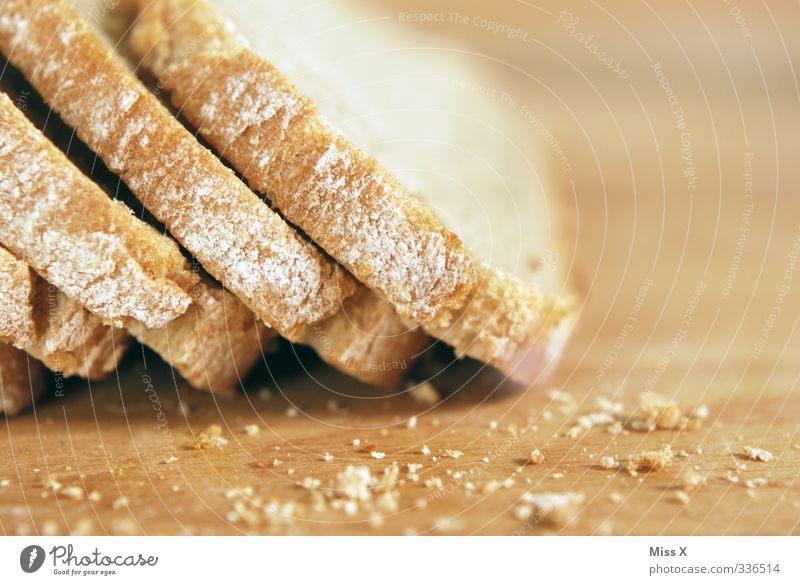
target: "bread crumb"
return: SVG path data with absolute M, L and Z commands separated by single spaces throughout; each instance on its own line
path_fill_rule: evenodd
M 129 498 L 123 496 L 119 496 L 112 504 L 112 508 L 116 510 L 121 508 L 125 508 L 129 506 L 130 502 Z
M 421 449 L 421 454 L 426 455 L 430 455 L 431 452 L 427 445 L 423 445 Z
M 359 447 L 361 444 L 361 440 L 357 438 L 355 439 L 353 439 L 352 444 L 354 447 Z
M 214 447 L 220 448 L 228 444 L 228 440 L 221 436 L 222 432 L 221 426 L 217 424 L 212 424 L 197 436 L 195 443 L 195 447 L 200 450 L 206 449 Z
M 528 461 L 529 464 L 536 465 L 543 463 L 545 461 L 545 457 L 542 452 L 538 449 L 533 449 L 530 453 Z
M 675 502 L 684 505 L 688 503 L 690 498 L 688 493 L 682 490 L 678 490 L 674 492 L 673 497 Z
M 459 450 L 448 449 L 444 449 L 441 454 L 445 457 L 449 457 L 455 459 L 459 459 L 463 454 L 463 452 Z
M 273 458 L 272 465 L 273 467 L 277 467 L 283 464 L 283 461 L 279 459 L 275 458 L 274 460 Z
M 174 454 L 170 453 L 169 454 L 165 454 L 163 458 L 164 463 L 169 464 L 176 462 L 178 459 Z
M 417 424 L 417 416 L 413 416 L 408 419 L 406 426 L 408 429 L 412 429 L 416 428 Z
M 9 486 L 11 482 L 7 479 L 2 479 L 4 480 L 0 480 L 0 487 L 7 487 Z
M 94 490 L 88 494 L 88 499 L 93 502 L 98 502 L 102 500 L 102 496 L 98 491 Z
M 759 461 L 768 462 L 774 460 L 774 455 L 770 452 L 763 449 L 746 446 L 744 449 L 745 455 L 750 459 Z
M 249 436 L 254 436 L 259 434 L 260 432 L 260 428 L 258 425 L 254 424 L 247 424 L 249 425 L 245 425 L 244 429 L 245 433 Z
M 661 449 L 657 450 L 642 451 L 638 454 L 628 463 L 627 468 L 630 474 L 635 476 L 635 472 L 642 471 L 651 471 L 656 472 L 661 471 L 670 466 L 673 460 L 673 452 L 670 445 L 664 445 Z
M 641 395 L 640 408 L 648 425 L 651 425 L 658 429 L 665 430 L 676 429 L 681 426 L 682 413 L 680 407 L 677 402 L 665 398 L 653 392 L 646 392 Z
M 379 460 L 384 458 L 386 454 L 387 453 L 375 450 L 371 450 L 370 453 L 371 457 L 375 459 Z
M 572 492 L 565 492 L 561 493 L 551 492 L 536 494 L 528 492 L 522 496 L 522 511 L 517 507 L 515 514 L 519 519 L 521 515 L 535 521 L 534 524 L 540 521 L 556 526 L 565 526 L 571 524 L 577 516 L 580 504 L 586 499 L 583 494 Z
M 74 500 L 78 501 L 83 499 L 85 494 L 84 490 L 78 486 L 69 486 L 62 489 L 60 493 Z
M 414 386 L 409 389 L 409 394 L 414 401 L 422 404 L 433 405 L 437 404 L 440 400 L 440 395 L 437 389 L 429 382 L 424 382 L 424 383 Z
M 705 478 L 697 472 L 689 470 L 683 473 L 677 480 L 677 485 L 684 491 L 692 491 L 696 489 L 705 482 Z
M 326 453 L 323 453 L 322 457 L 325 462 L 330 462 L 334 460 L 334 456 L 330 453 L 328 452 L 324 452 Z
M 626 498 L 621 494 L 617 492 L 612 492 L 609 496 L 609 500 L 614 503 L 618 504 L 623 502 Z
M 599 461 L 599 465 L 604 469 L 615 469 L 619 467 L 619 463 L 617 459 L 612 456 L 602 456 Z

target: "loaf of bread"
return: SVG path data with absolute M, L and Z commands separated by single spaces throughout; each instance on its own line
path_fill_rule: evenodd
M 40 361 L 50 369 L 67 377 L 76 375 L 95 380 L 114 370 L 118 362 L 130 344 L 130 338 L 126 331 L 106 326 L 99 317 L 91 313 L 36 275 L 32 269 L 5 249 L 0 246 L 0 340 L 26 352 Z
M 141 11 L 132 34 L 132 44 L 143 65 L 159 78 L 161 85 L 170 91 L 173 103 L 189 121 L 248 181 L 253 189 L 267 195 L 282 214 L 349 270 L 356 278 L 387 300 L 401 316 L 423 322 L 443 310 L 461 305 L 471 274 L 470 263 L 457 236 L 445 228 L 433 212 L 404 189 L 381 166 L 326 123 L 310 100 L 298 92 L 273 65 L 243 47 L 233 32 L 203 0 L 141 0 Z
M 0 95 L 0 243 L 32 267 L 49 282 L 110 325 L 121 326 L 132 320 L 141 321 L 152 327 L 162 326 L 186 311 L 191 301 L 187 291 L 197 280 L 175 244 L 133 216 L 126 206 L 111 201 L 102 190 L 87 178 L 24 117 L 5 94 Z
M 0 412 L 12 416 L 17 414 L 32 403 L 35 398 L 41 393 L 44 387 L 44 369 L 42 365 L 24 352 L 0 341 Z
M 371 159 L 327 126 L 309 100 L 297 91 L 273 65 L 247 48 L 235 32 L 204 0 L 139 0 L 140 11 L 131 36 L 131 45 L 144 66 L 159 78 L 159 87 L 168 90 L 173 103 L 212 145 L 242 173 L 255 189 L 269 195 L 283 213 L 363 282 L 382 294 L 401 314 L 419 319 L 427 332 L 452 345 L 458 355 L 466 355 L 491 364 L 518 382 L 531 382 L 558 359 L 574 315 L 567 296 L 545 290 L 476 259 L 444 235 L 446 253 L 436 254 L 431 246 L 417 246 L 406 236 L 417 232 L 396 217 L 431 219 L 431 213 L 419 214 L 408 210 L 423 208 Z M 415 287 L 416 278 L 440 277 L 427 262 L 435 259 L 442 267 L 475 266 L 460 275 L 457 294 L 441 304 L 429 301 L 428 310 L 411 309 L 405 301 L 419 298 L 405 287 Z M 398 270 L 382 253 L 393 255 L 400 248 L 407 271 Z M 449 213 L 440 192 L 424 197 Z M 450 234 L 435 221 L 419 221 L 440 234 Z M 375 273 L 375 257 L 387 272 Z M 394 291 L 387 291 L 386 285 L 403 280 Z M 236 100 L 226 99 L 234 87 Z M 467 203 L 468 210 L 475 217 L 475 208 Z M 483 245 L 485 238 L 478 237 L 475 244 Z M 336 94 L 341 88 L 332 87 L 330 93 Z M 351 117 L 359 110 L 352 106 Z
M 3 4 L 0 22 L 0 49 L 92 150 L 102 158 L 111 171 L 118 173 L 137 197 L 202 264 L 204 268 L 268 324 L 290 339 L 302 338 L 304 327 L 332 315 L 355 289 L 350 277 L 300 236 L 186 130 L 143 86 L 64 3 L 56 1 L 13 0 Z M 166 324 L 143 321 L 150 328 Z

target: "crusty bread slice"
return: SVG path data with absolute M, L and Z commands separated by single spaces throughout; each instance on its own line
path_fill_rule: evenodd
M 323 360 L 338 369 L 364 382 L 378 386 L 393 387 L 401 380 L 429 342 L 429 338 L 420 327 L 400 319 L 389 304 L 365 287 L 359 286 L 356 293 L 345 302 L 341 311 L 324 321 L 308 328 L 304 342 L 316 350 Z
M 134 217 L 124 205 L 113 202 L 34 127 L 3 93 L 0 102 L 0 243 L 32 267 L 49 282 L 110 324 L 120 326 L 134 319 L 143 321 L 150 326 L 161 326 L 183 313 L 191 301 L 186 291 L 196 280 L 176 245 Z
M 0 246 L 0 340 L 27 352 L 52 370 L 59 372 L 65 377 L 77 375 L 90 379 L 99 379 L 114 369 L 131 342 L 127 332 L 104 325 L 101 319 L 91 313 L 40 278 L 32 269 L 5 249 Z
M 111 171 L 118 173 L 138 198 L 202 264 L 205 269 L 245 303 L 268 324 L 289 338 L 301 338 L 305 327 L 333 314 L 354 290 L 352 279 L 284 222 L 211 153 L 193 138 L 62 1 L 13 0 L 3 3 L 0 24 L 0 48 L 87 145 L 102 158 Z
M 10 345 L 0 342 L 0 411 L 12 416 L 17 414 L 32 403 L 35 398 L 41 393 L 44 387 L 44 368 L 39 362 L 29 356 L 24 352 Z
M 296 90 L 271 63 L 247 50 L 207 3 L 193 0 L 142 0 L 142 10 L 132 36 L 132 45 L 144 64 L 170 92 L 173 103 L 199 131 L 246 179 L 255 190 L 266 194 L 287 219 L 298 226 L 364 284 L 384 297 L 401 316 L 419 321 L 430 319 L 441 311 L 461 305 L 471 274 L 470 262 L 457 237 L 443 226 L 435 214 L 393 179 L 375 160 L 360 150 L 325 122 L 311 101 Z
M 139 323 L 128 328 L 140 341 L 154 350 L 180 373 L 194 388 L 227 394 L 239 387 L 240 382 L 276 339 L 277 335 L 275 331 L 266 327 L 252 312 L 230 293 L 205 278 L 193 290 L 193 303 L 185 314 L 162 328 L 149 329 Z
M 341 237 L 327 226 L 353 220 L 350 207 L 332 205 L 338 193 L 370 193 L 371 181 L 386 184 L 387 173 L 324 125 L 309 100 L 292 87 L 273 65 L 244 47 L 229 25 L 203 0 L 140 0 L 140 15 L 134 27 L 131 45 L 146 68 L 159 77 L 160 86 L 170 90 L 174 105 L 259 191 L 268 192 L 287 217 L 311 235 L 326 250 L 350 268 L 361 281 L 370 284 L 371 266 L 350 266 L 351 254 L 365 258 L 359 245 L 374 246 L 380 239 L 358 239 L 362 224 L 348 224 L 355 241 Z M 437 160 L 436 172 L 423 173 L 414 191 L 437 210 L 482 255 L 520 275 L 522 279 L 476 259 L 472 276 L 462 288 L 463 301 L 451 303 L 422 324 L 426 331 L 454 346 L 457 353 L 488 362 L 519 382 L 530 382 L 558 360 L 574 315 L 567 290 L 555 275 L 558 254 L 548 239 L 548 203 L 537 193 L 530 198 L 536 175 L 513 184 L 512 190 L 501 180 L 492 184 L 485 178 L 497 176 L 495 168 L 474 156 L 453 157 L 454 178 L 430 181 L 430 177 L 444 177 L 441 167 L 444 147 L 486 143 L 496 152 L 519 160 L 519 154 L 494 135 L 509 139 L 498 127 L 487 133 L 493 119 L 472 133 L 464 132 L 465 120 L 481 120 L 498 108 L 492 104 L 448 125 L 447 113 L 460 101 L 450 101 L 428 108 L 432 119 L 423 123 L 406 120 L 406 128 L 433 128 L 420 142 L 398 140 L 379 132 L 359 136 L 372 144 L 409 145 L 406 150 L 426 152 L 405 168 L 422 168 Z M 430 101 L 431 82 L 440 72 L 424 75 L 426 92 L 419 92 L 407 81 L 424 63 L 407 57 L 407 73 L 393 82 L 317 84 L 325 75 L 322 66 L 303 78 L 315 97 L 328 98 L 349 92 L 349 86 L 393 93 L 392 107 L 379 112 L 418 112 L 407 105 L 417 96 L 424 96 L 418 106 L 423 112 Z M 334 122 L 368 119 L 369 104 L 345 99 L 346 107 Z M 257 35 L 261 50 L 290 59 L 297 56 L 301 47 L 289 49 L 269 43 L 276 35 Z M 367 40 L 344 35 L 324 48 L 326 57 L 333 62 L 329 51 L 348 42 L 372 46 L 384 42 L 384 36 Z M 234 25 L 246 25 L 251 11 L 241 11 L 229 2 L 224 13 L 234 19 Z M 322 204 L 329 221 L 323 225 L 307 211 Z M 227 102 L 222 98 L 229 87 L 236 87 L 236 100 Z M 405 55 L 408 51 L 381 52 L 381 59 Z M 386 213 L 375 212 L 375 219 L 394 230 L 394 224 L 383 222 Z M 469 83 L 470 75 L 458 77 L 463 90 Z M 334 9 L 315 7 L 309 17 Z M 521 192 L 522 197 L 502 197 L 509 190 Z M 291 36 L 320 38 L 309 31 Z M 453 73 L 457 78 L 464 68 L 458 63 Z M 405 246 L 410 253 L 420 254 L 420 250 Z M 525 243 L 512 239 L 522 233 Z M 522 177 L 516 169 L 509 179 Z M 382 65 L 369 70 L 384 71 Z M 397 43 L 409 46 L 406 38 Z

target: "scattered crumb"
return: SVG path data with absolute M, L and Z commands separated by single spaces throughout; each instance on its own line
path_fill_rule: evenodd
M 647 423 L 657 429 L 666 430 L 679 428 L 681 425 L 682 413 L 680 407 L 677 402 L 665 398 L 652 392 L 647 392 L 642 394 L 639 408 L 642 412 Z
M 78 486 L 69 486 L 62 489 L 60 493 L 74 500 L 82 500 L 85 494 L 84 490 Z
M 88 494 L 88 499 L 93 502 L 98 502 L 102 500 L 102 496 L 98 491 L 94 490 Z
M 277 467 L 283 464 L 283 461 L 279 459 L 275 458 L 274 460 L 273 458 L 272 465 L 273 467 Z
M 705 478 L 697 472 L 689 470 L 683 473 L 677 480 L 677 486 L 682 490 L 687 492 L 695 490 L 705 482 Z
M 352 444 L 354 447 L 359 447 L 361 444 L 361 440 L 357 438 L 355 439 L 353 439 Z
M 7 487 L 9 486 L 11 482 L 7 479 L 2 479 L 4 480 L 0 480 L 0 487 Z
M 422 383 L 409 389 L 409 394 L 414 401 L 422 404 L 433 405 L 437 404 L 440 400 L 440 395 L 437 389 L 429 382 Z
M 550 492 L 535 494 L 528 492 L 522 496 L 522 502 L 514 511 L 518 519 L 530 519 L 535 524 L 540 521 L 556 526 L 565 526 L 573 522 L 578 513 L 580 505 L 585 499 L 583 494 L 571 492 L 556 493 Z
M 408 419 L 406 426 L 408 429 L 412 429 L 416 428 L 417 424 L 417 416 L 413 416 Z
M 119 496 L 112 504 L 112 508 L 116 510 L 117 509 L 129 507 L 130 501 L 126 496 Z
M 627 469 L 631 475 L 635 475 L 639 471 L 651 471 L 656 472 L 661 471 L 667 468 L 671 465 L 674 455 L 670 445 L 664 445 L 661 449 L 657 450 L 642 451 L 628 462 Z
M 492 430 L 496 430 L 498 427 L 498 422 L 494 420 L 493 420 L 489 422 L 489 428 Z
M 456 459 L 460 458 L 463 454 L 463 452 L 459 450 L 448 449 L 444 449 L 442 452 L 442 456 L 451 458 Z
M 330 453 L 328 452 L 324 452 L 326 453 L 323 453 L 322 457 L 325 462 L 330 462 L 334 460 L 334 456 Z
M 615 457 L 611 456 L 602 456 L 599 461 L 599 465 L 604 469 L 615 469 L 619 467 L 619 462 Z
M 530 452 L 528 462 L 529 464 L 536 465 L 540 464 L 544 462 L 545 458 L 539 449 L 535 449 Z
M 673 493 L 673 498 L 675 502 L 684 505 L 688 503 L 690 498 L 688 493 L 682 490 L 678 490 Z
M 609 496 L 609 500 L 614 503 L 618 504 L 624 502 L 625 498 L 623 495 L 618 492 L 612 492 Z
M 169 454 L 165 454 L 163 458 L 164 463 L 169 464 L 176 462 L 178 459 L 174 454 L 170 453 Z
M 386 454 L 387 453 L 375 450 L 370 450 L 370 455 L 375 459 L 379 460 L 384 458 Z
M 249 425 L 245 425 L 244 429 L 245 433 L 249 436 L 254 436 L 259 434 L 260 432 L 260 428 L 258 425 L 254 424 L 247 424 Z
M 431 452 L 427 445 L 423 445 L 421 449 L 421 454 L 426 455 L 430 455 Z
M 221 426 L 213 423 L 197 436 L 195 442 L 195 448 L 202 450 L 214 447 L 220 448 L 228 444 L 228 440 L 221 436 L 222 432 Z
M 746 446 L 744 449 L 745 455 L 750 459 L 759 461 L 768 462 L 774 460 L 774 455 L 770 452 L 763 449 Z

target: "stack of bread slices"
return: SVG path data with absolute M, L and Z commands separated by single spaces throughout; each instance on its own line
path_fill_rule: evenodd
M 365 383 L 395 386 L 407 370 L 383 366 L 414 361 L 435 338 L 453 347 L 457 355 L 481 360 L 516 382 L 533 383 L 557 360 L 574 316 L 570 301 L 484 263 L 428 206 L 401 185 L 377 161 L 336 130 L 272 63 L 250 50 L 230 24 L 202 0 L 141 0 L 129 40 L 141 73 L 156 78 L 155 92 L 148 89 L 129 66 L 69 6 L 57 0 L 8 0 L 0 6 L 0 50 L 43 102 L 124 187 L 130 198 L 107 195 L 110 186 L 88 176 L 75 156 L 67 155 L 21 95 L 29 90 L 5 86 L 0 99 L 0 375 L 4 411 L 12 414 L 33 400 L 42 376 L 39 363 L 26 359 L 21 349 L 56 373 L 96 379 L 113 370 L 133 337 L 159 353 L 193 388 L 230 393 L 279 336 L 315 349 L 323 361 Z M 192 130 L 186 128 L 158 98 L 168 98 Z M 200 144 L 192 129 L 215 150 Z

